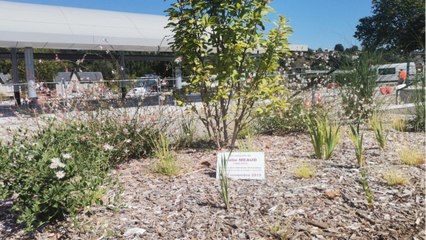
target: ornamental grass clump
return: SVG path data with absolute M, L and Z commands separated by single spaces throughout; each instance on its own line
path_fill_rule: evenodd
M 397 151 L 399 156 L 402 163 L 408 165 L 420 165 L 425 163 L 425 156 L 423 152 L 418 150 L 418 149 L 406 147 L 403 148 Z
M 355 146 L 355 150 L 357 162 L 359 167 L 362 167 L 365 163 L 364 159 L 363 158 L 363 135 L 360 131 L 360 125 L 358 121 L 356 128 L 352 125 L 350 125 L 351 132 L 348 132 L 348 135 L 350 139 L 354 145 Z
M 176 145 L 180 147 L 185 148 L 190 147 L 194 142 L 196 131 L 196 127 L 194 118 L 191 117 L 187 118 L 184 115 L 180 123 L 180 130 Z
M 391 123 L 393 129 L 397 130 L 398 131 L 403 132 L 407 130 L 408 128 L 408 122 L 406 120 L 399 118 L 394 118 Z
M 226 157 L 224 152 L 221 156 L 219 169 L 219 178 L 220 188 L 219 192 L 223 202 L 225 205 L 226 210 L 229 210 L 230 205 L 229 192 L 229 182 L 227 168 L 227 161 L 229 158 L 231 154 L 230 154 Z
M 305 163 L 303 163 L 301 164 L 295 168 L 294 172 L 294 176 L 298 178 L 302 178 L 307 179 L 312 178 L 315 174 L 315 169 L 311 164 Z
M 155 168 L 157 172 L 163 174 L 167 176 L 172 176 L 177 174 L 179 170 L 178 166 L 175 159 L 175 156 L 170 146 L 170 142 L 166 134 L 160 133 L 158 139 L 154 141 L 153 148 L 154 146 L 154 154 L 159 160 Z
M 311 141 L 313 145 L 316 157 L 324 159 L 328 159 L 331 157 L 334 150 L 339 140 L 340 136 L 340 126 L 334 123 L 330 123 L 328 119 L 327 115 L 321 115 L 313 118 L 309 117 L 306 117 L 306 124 Z
M 409 180 L 408 180 L 407 176 L 399 171 L 393 169 L 383 174 L 383 178 L 389 186 L 403 185 L 407 184 Z
M 381 150 L 384 150 L 386 146 L 386 137 L 387 135 L 384 130 L 381 118 L 378 114 L 376 112 L 372 114 L 369 119 L 369 123 L 375 135 L 375 137 L 379 146 Z

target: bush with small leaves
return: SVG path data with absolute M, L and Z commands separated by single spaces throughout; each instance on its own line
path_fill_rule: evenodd
M 12 209 L 18 216 L 18 222 L 23 224 L 27 231 L 32 231 L 40 226 L 66 216 L 75 214 L 85 207 L 100 202 L 103 194 L 100 187 L 106 182 L 108 171 L 111 167 L 133 157 L 140 157 L 151 153 L 150 135 L 155 134 L 153 127 L 101 118 L 88 120 L 78 120 L 63 122 L 49 121 L 42 130 L 30 133 L 25 131 L 15 135 L 11 141 L 0 146 L 0 195 L 2 199 L 10 199 L 14 202 Z

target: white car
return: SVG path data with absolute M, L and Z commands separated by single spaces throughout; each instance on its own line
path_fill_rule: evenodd
M 141 97 L 153 92 L 158 92 L 158 83 L 156 79 L 148 79 L 150 80 L 145 80 L 138 83 L 138 87 L 137 85 L 136 87 L 131 89 L 126 95 L 126 97 Z

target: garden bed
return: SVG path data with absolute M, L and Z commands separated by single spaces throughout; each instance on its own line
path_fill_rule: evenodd
M 154 158 L 134 160 L 120 166 L 111 173 L 121 182 L 105 196 L 104 205 L 87 209 L 75 219 L 58 225 L 44 228 L 42 232 L 35 235 L 39 239 L 230 239 L 277 239 L 284 236 L 295 239 L 425 239 L 425 207 L 424 166 L 410 166 L 401 164 L 396 150 L 405 145 L 422 149 L 425 143 L 424 133 L 411 133 L 391 132 L 388 136 L 388 149 L 382 152 L 377 146 L 372 132 L 366 132 L 364 146 L 368 177 L 374 200 L 374 209 L 369 209 L 360 181 L 360 176 L 352 143 L 344 134 L 336 151 L 330 160 L 319 160 L 312 157 L 313 150 L 308 136 L 303 134 L 295 134 L 283 136 L 261 136 L 254 139 L 256 150 L 265 152 L 266 160 L 266 181 L 232 180 L 230 189 L 231 205 L 229 211 L 226 211 L 218 193 L 218 182 L 215 178 L 216 151 L 203 148 L 181 150 L 176 156 L 181 170 L 178 176 L 168 177 L 154 174 L 152 170 L 156 162 Z M 388 186 L 382 175 L 390 169 L 397 169 L 402 172 L 409 178 L 409 182 L 402 186 Z M 2 206 L 0 233 L 8 238 L 19 238 L 22 231 L 6 224 L 11 215 L 6 215 Z M 308 162 L 316 168 L 315 175 L 312 179 L 301 179 L 294 177 L 295 168 L 302 162 Z

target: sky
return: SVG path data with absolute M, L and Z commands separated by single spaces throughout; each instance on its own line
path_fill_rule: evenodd
M 304 44 L 313 49 L 321 48 L 324 49 L 333 49 L 335 45 L 339 43 L 347 47 L 361 44 L 353 36 L 360 18 L 372 15 L 371 9 L 372 5 L 371 0 L 273 0 L 271 4 L 275 11 L 269 18 L 276 19 L 278 15 L 284 15 L 289 21 L 288 25 L 293 28 L 293 34 L 289 37 L 289 42 L 293 44 Z M 174 0 L 6 0 L 13 2 L 21 2 L 64 6 L 105 10 L 119 11 L 150 14 L 165 15 L 164 10 L 167 9 Z

